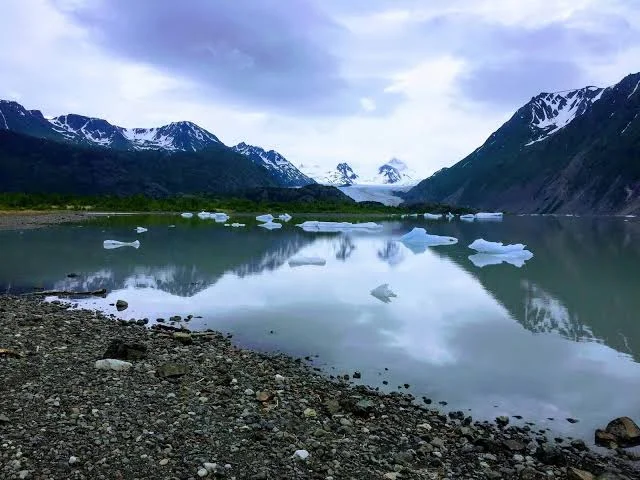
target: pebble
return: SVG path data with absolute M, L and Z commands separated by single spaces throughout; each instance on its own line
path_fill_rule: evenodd
M 77 457 L 73 456 L 71 456 L 68 461 L 69 465 L 73 465 L 77 463 L 78 463 L 79 459 Z
M 200 468 L 199 470 L 198 468 L 197 475 L 200 477 L 205 477 L 207 476 L 209 472 L 204 468 Z
M 159 463 L 161 466 L 165 466 L 169 463 L 169 459 L 165 458 L 159 461 Z
M 310 454 L 307 450 L 301 449 L 295 451 L 293 456 L 296 458 L 304 461 L 308 459 L 310 455 Z
M 252 389 L 248 388 L 244 391 L 244 394 L 248 396 L 252 396 L 256 394 L 255 393 Z

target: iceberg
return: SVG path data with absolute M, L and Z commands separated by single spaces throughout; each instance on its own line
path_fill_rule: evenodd
M 185 212 L 186 213 L 182 213 L 181 216 L 183 218 L 191 218 L 193 217 L 193 213 Z
M 533 253 L 527 250 L 520 250 L 501 254 L 478 253 L 468 256 L 469 260 L 476 266 L 480 268 L 491 265 L 497 265 L 504 262 L 512 265 L 518 268 L 524 266 L 525 262 L 529 260 L 533 257 Z
M 291 220 L 292 218 L 292 216 L 287 213 L 285 213 L 278 216 L 278 218 L 282 221 L 287 222 Z
M 223 223 L 228 221 L 230 217 L 227 214 L 223 213 L 215 213 L 210 216 L 210 218 L 213 218 L 216 223 Z
M 208 212 L 204 211 L 202 211 L 197 214 L 197 216 L 201 219 L 206 219 L 211 218 L 212 214 Z
M 296 257 L 289 260 L 288 263 L 290 267 L 305 266 L 305 265 L 322 266 L 326 265 L 326 261 L 324 258 L 316 257 L 304 257 Z
M 438 220 L 442 218 L 444 216 L 441 214 L 437 214 L 425 213 L 424 216 L 425 219 L 430 220 Z
M 259 225 L 257 226 L 270 230 L 282 228 L 282 225 L 283 224 L 270 221 L 268 222 L 266 222 Z
M 457 239 L 453 237 L 433 235 L 427 234 L 426 229 L 417 227 L 412 230 L 400 238 L 401 242 L 408 246 L 420 246 L 418 247 L 427 246 L 452 245 L 458 243 Z
M 451 221 L 451 220 L 455 218 L 455 216 L 450 212 L 448 212 L 446 216 L 447 220 Z
M 521 244 L 513 244 L 505 245 L 501 242 L 493 242 L 487 241 L 483 239 L 477 239 L 469 245 L 469 248 L 475 250 L 480 253 L 497 254 L 502 254 L 514 252 L 519 251 L 523 251 L 527 245 Z
M 263 214 L 265 215 L 260 215 L 255 217 L 257 221 L 262 222 L 270 222 L 274 220 L 274 217 L 270 214 Z
M 236 227 L 234 228 L 241 227 L 245 227 L 245 224 L 239 223 L 233 223 L 232 222 L 231 227 Z
M 342 222 L 305 221 L 297 226 L 308 232 L 336 232 L 359 231 L 369 232 L 381 230 L 383 227 L 377 223 L 371 222 L 358 223 Z
M 397 297 L 397 295 L 390 289 L 388 284 L 383 284 L 370 291 L 370 294 L 381 301 L 385 303 L 390 303 L 392 297 Z
M 136 227 L 135 231 L 137 232 L 135 233 L 143 233 L 148 231 L 149 230 L 143 227 L 138 227 L 140 226 Z
M 471 214 L 467 214 L 463 215 L 460 215 L 460 219 L 463 221 L 472 222 L 476 219 L 475 215 Z
M 136 248 L 136 249 L 140 247 L 140 242 L 137 240 L 133 242 L 124 242 L 113 240 L 105 240 L 103 243 L 103 248 L 106 249 L 114 249 L 122 247 L 131 247 Z
M 500 212 L 480 212 L 475 214 L 476 219 L 485 219 L 498 218 L 502 218 L 504 213 Z

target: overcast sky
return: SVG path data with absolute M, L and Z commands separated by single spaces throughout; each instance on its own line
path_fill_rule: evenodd
M 375 167 L 396 156 L 424 175 L 456 162 L 478 146 L 520 106 L 541 91 L 554 91 L 591 85 L 607 86 L 640 69 L 640 0 L 120 0 L 3 0 L 0 21 L 0 98 L 15 99 L 27 107 L 41 109 L 46 116 L 73 112 L 103 118 L 122 127 L 157 126 L 176 120 L 191 120 L 217 135 L 228 146 L 242 141 L 279 151 L 295 164 L 318 164 L 330 167 L 344 160 L 359 168 Z

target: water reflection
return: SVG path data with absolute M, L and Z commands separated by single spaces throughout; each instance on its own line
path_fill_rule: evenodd
M 634 400 L 640 392 L 640 371 L 636 362 L 640 351 L 640 328 L 634 317 L 640 306 L 635 272 L 640 265 L 638 225 L 603 219 L 509 218 L 499 223 L 442 223 L 429 226 L 429 233 L 460 238 L 459 245 L 435 247 L 414 252 L 395 239 L 421 223 L 388 223 L 379 234 L 357 235 L 307 233 L 289 226 L 273 232 L 216 228 L 149 229 L 139 250 L 104 251 L 100 245 L 104 238 L 122 238 L 126 227 L 85 228 L 81 231 L 65 228 L 1 235 L 3 261 L 0 267 L 0 285 L 33 285 L 69 289 L 109 289 L 107 299 L 86 299 L 80 304 L 116 313 L 109 304 L 120 298 L 129 301 L 126 318 L 196 315 L 189 327 L 231 331 L 240 343 L 269 351 L 279 350 L 298 356 L 317 354 L 327 370 L 362 370 L 364 381 L 381 386 L 384 379 L 391 388 L 408 382 L 414 394 L 447 400 L 452 408 L 472 408 L 475 416 L 492 417 L 499 414 L 519 414 L 544 423 L 549 416 L 560 420 L 549 423 L 557 430 L 591 438 L 592 428 L 622 414 L 634 414 Z M 519 269 L 505 263 L 478 269 L 470 260 L 467 245 L 477 238 L 525 244 L 536 256 Z M 327 260 L 325 267 L 303 266 L 291 269 L 287 263 L 292 257 L 319 257 Z M 389 303 L 379 301 L 370 291 L 386 283 L 397 296 Z M 573 426 L 560 419 L 571 416 L 582 420 Z M 69 271 L 80 275 L 67 279 Z

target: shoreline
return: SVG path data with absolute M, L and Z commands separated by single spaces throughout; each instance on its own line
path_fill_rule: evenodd
M 281 355 L 268 355 L 236 347 L 221 333 L 154 330 L 87 310 L 69 310 L 60 302 L 48 303 L 29 297 L 0 296 L 0 347 L 12 353 L 0 355 L 0 371 L 3 381 L 0 397 L 0 478 L 224 478 L 251 479 L 306 478 L 329 479 L 517 479 L 582 478 L 568 476 L 572 467 L 597 475 L 610 471 L 609 479 L 631 479 L 640 477 L 640 464 L 624 451 L 605 456 L 589 450 L 581 440 L 556 444 L 535 428 L 474 421 L 461 412 L 443 413 L 414 404 L 411 396 L 397 393 L 385 394 L 341 381 L 333 381 L 292 358 Z M 112 348 L 108 357 L 129 355 L 127 371 L 99 370 L 94 363 L 103 357 L 113 340 L 123 341 L 126 347 Z

